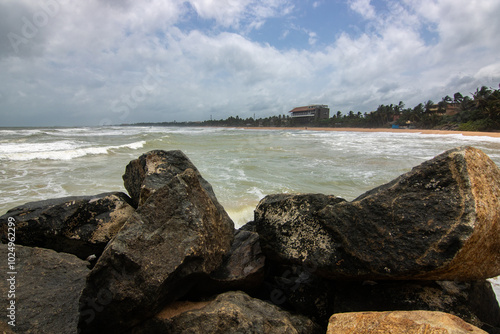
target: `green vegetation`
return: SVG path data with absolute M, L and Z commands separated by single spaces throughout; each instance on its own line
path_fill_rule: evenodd
M 345 115 L 340 111 L 336 112 L 328 119 L 304 123 L 285 115 L 273 116 L 259 119 L 249 118 L 244 119 L 237 116 L 219 120 L 209 120 L 201 122 L 186 122 L 140 123 L 135 125 L 193 126 L 219 126 L 242 127 L 291 127 L 295 126 L 326 127 L 351 127 L 384 128 L 391 127 L 429 129 L 439 129 L 469 131 L 493 131 L 500 130 L 500 89 L 494 89 L 483 86 L 469 96 L 464 96 L 460 93 L 454 93 L 453 98 L 446 96 L 438 103 L 429 100 L 425 103 L 421 103 L 412 108 L 405 108 L 405 104 L 401 101 L 397 104 L 381 105 L 374 111 L 367 113 L 355 112 L 351 111 Z
M 489 131 L 500 130 L 500 89 L 494 89 L 483 86 L 475 91 L 470 98 L 459 93 L 455 93 L 452 98 L 448 96 L 444 97 L 440 102 L 436 104 L 430 100 L 425 103 L 421 103 L 412 108 L 406 108 L 402 101 L 395 105 L 380 105 L 376 111 L 364 114 L 351 112 L 345 116 L 339 112 L 326 122 L 325 126 L 366 127 L 377 128 L 394 126 L 424 129 L 443 129 L 467 131 Z

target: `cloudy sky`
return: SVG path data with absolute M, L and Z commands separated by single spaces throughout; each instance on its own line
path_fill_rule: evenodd
M 497 89 L 500 79 L 500 2 L 496 0 L 216 0 L 85 0 L 0 0 L 0 126 L 100 125 L 152 121 L 190 121 L 225 118 L 232 115 L 244 118 L 286 114 L 292 107 L 317 103 L 328 104 L 333 112 L 369 112 L 381 104 L 398 103 L 401 99 L 409 108 L 430 99 L 435 101 L 459 91 L 467 95 L 483 84 Z

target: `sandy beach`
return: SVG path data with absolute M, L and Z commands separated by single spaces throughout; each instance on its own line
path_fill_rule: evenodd
M 403 129 L 381 128 L 345 128 L 341 127 L 337 128 L 323 127 L 241 127 L 247 129 L 272 130 L 300 130 L 323 131 L 336 131 L 359 132 L 381 132 L 404 133 L 410 133 L 433 134 L 445 135 L 452 134 L 460 134 L 464 136 L 486 136 L 491 137 L 500 138 L 500 132 L 486 132 L 464 131 L 439 130 L 417 129 Z

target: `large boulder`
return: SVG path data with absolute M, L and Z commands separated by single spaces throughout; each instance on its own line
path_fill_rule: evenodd
M 226 212 L 217 205 L 200 181 L 196 172 L 190 168 L 174 177 L 168 184 L 157 190 L 134 213 L 107 247 L 89 275 L 80 302 L 80 325 L 81 333 L 111 332 L 121 332 L 158 313 L 163 306 L 183 295 L 204 275 L 208 275 L 219 267 L 225 254 L 229 251 L 233 237 L 234 225 Z
M 435 333 L 444 334 L 448 333 L 461 334 L 485 334 L 488 333 L 472 325 L 453 315 L 441 312 L 421 311 L 395 311 L 393 312 L 367 312 L 334 314 L 330 319 L 327 334 L 342 334 L 353 333 L 362 334 L 381 333 L 394 334 L 407 333 L 411 334 L 424 333 Z
M 145 203 L 149 196 L 168 183 L 177 175 L 188 169 L 192 169 L 200 180 L 201 184 L 212 198 L 215 199 L 215 195 L 211 186 L 201 175 L 195 166 L 183 152 L 179 150 L 166 151 L 160 150 L 152 150 L 142 155 L 137 159 L 131 161 L 127 166 L 123 176 L 124 184 L 136 207 Z
M 258 299 L 252 298 L 242 292 L 226 292 L 216 297 L 213 301 L 203 302 L 177 302 L 168 306 L 153 318 L 133 329 L 130 334 L 155 333 L 179 333 L 202 334 L 208 333 L 219 334 L 231 333 L 280 334 L 302 334 L 325 333 L 322 329 L 310 320 L 303 316 L 293 315 L 273 305 Z
M 86 259 L 90 255 L 100 255 L 109 241 L 119 230 L 134 211 L 130 199 L 126 194 L 119 192 L 105 193 L 93 196 L 80 196 L 59 198 L 27 203 L 10 210 L 0 218 L 0 236 L 3 243 L 8 242 L 8 221 L 14 219 L 16 226 L 16 243 L 20 245 L 47 248 L 76 255 L 82 259 Z
M 332 202 L 318 208 L 304 195 L 276 195 L 264 198 L 259 204 L 255 212 L 256 228 L 267 255 L 282 262 L 301 263 L 312 263 L 317 269 L 318 274 L 333 279 L 381 280 L 385 279 L 460 280 L 464 281 L 489 278 L 500 275 L 500 169 L 481 151 L 468 146 L 448 151 L 418 166 L 389 183 L 369 191 L 351 202 Z
M 9 327 L 19 333 L 31 333 L 35 334 L 44 333 L 50 334 L 55 333 L 77 333 L 78 314 L 78 301 L 85 284 L 85 278 L 89 271 L 87 267 L 88 263 L 71 254 L 59 253 L 52 250 L 28 247 L 17 245 L 15 249 L 15 264 L 13 268 L 7 267 L 7 261 L 0 261 L 0 270 L 8 280 L 14 277 L 15 281 L 6 281 L 10 284 L 0 284 L 1 302 L 1 309 L 6 313 L 11 300 L 15 300 L 15 327 Z M 1 244 L 0 253 L 6 256 L 10 251 L 9 246 Z M 6 299 L 10 293 L 16 294 L 10 299 Z M 15 288 L 11 288 L 11 283 L 15 283 Z M 12 320 L 4 315 L 6 321 Z M 15 274 L 10 274 L 14 270 Z

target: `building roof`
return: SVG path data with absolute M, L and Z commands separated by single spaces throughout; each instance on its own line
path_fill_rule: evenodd
M 290 112 L 297 112 L 308 111 L 313 110 L 317 108 L 328 108 L 328 106 L 326 105 L 308 105 L 310 106 L 305 106 L 297 107 L 289 111 Z
M 306 106 L 302 106 L 304 107 L 297 107 L 293 109 L 290 111 L 288 112 L 298 112 L 311 110 L 312 109 Z

